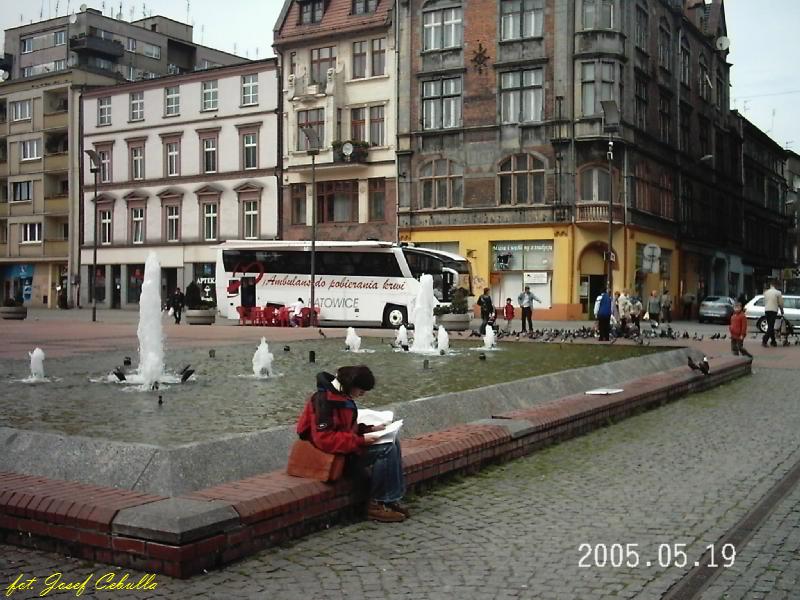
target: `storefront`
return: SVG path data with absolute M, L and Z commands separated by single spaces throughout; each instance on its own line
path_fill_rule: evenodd
M 5 267 L 3 289 L 3 300 L 12 299 L 17 302 L 21 302 L 27 305 L 31 303 L 33 296 L 33 288 L 34 268 L 34 264 L 12 264 Z
M 552 282 L 554 249 L 552 240 L 506 240 L 492 242 L 490 249 L 492 260 L 490 279 L 493 300 L 496 306 L 501 307 L 506 304 L 506 298 L 511 298 L 513 304 L 517 306 L 517 298 L 526 286 L 530 286 L 531 292 L 539 298 L 541 302 L 534 305 L 534 310 L 538 308 L 549 309 L 552 305 Z
M 216 267 L 215 263 L 193 263 L 193 272 L 194 280 L 200 288 L 201 297 L 201 301 L 206 302 L 210 302 L 216 304 Z

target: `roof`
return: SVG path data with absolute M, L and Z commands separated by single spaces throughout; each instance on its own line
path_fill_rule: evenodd
M 297 41 L 303 42 L 308 40 L 387 26 L 390 22 L 390 15 L 393 5 L 392 0 L 379 0 L 373 13 L 362 15 L 351 15 L 352 5 L 352 0 L 324 0 L 325 7 L 322 19 L 319 23 L 307 24 L 300 24 L 300 2 L 296 0 L 286 0 L 274 29 L 274 41 L 273 46 L 278 47 Z

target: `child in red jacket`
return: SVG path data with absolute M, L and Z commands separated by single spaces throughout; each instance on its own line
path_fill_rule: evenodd
M 506 321 L 507 327 L 507 332 L 510 332 L 510 324 L 514 317 L 515 311 L 511 298 L 508 298 L 503 310 L 504 317 Z
M 743 348 L 743 344 L 747 331 L 747 322 L 746 317 L 742 309 L 742 304 L 737 301 L 734 305 L 734 312 L 731 318 L 729 328 L 731 343 L 731 349 L 734 355 L 752 356 L 749 352 Z

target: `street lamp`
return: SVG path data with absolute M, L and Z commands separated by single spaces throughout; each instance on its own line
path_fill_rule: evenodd
M 307 154 L 311 156 L 312 162 L 312 231 L 311 236 L 310 291 L 310 321 L 312 325 L 316 325 L 315 294 L 315 274 L 316 252 L 317 203 L 316 182 L 316 156 L 319 154 L 321 143 L 319 136 L 313 127 L 307 126 L 300 128 L 306 139 L 307 143 Z
M 92 303 L 92 321 L 96 323 L 96 313 L 97 309 L 96 290 L 97 252 L 98 241 L 97 238 L 98 230 L 98 216 L 97 189 L 101 163 L 99 154 L 94 150 L 88 149 L 84 152 L 89 156 L 91 163 L 90 171 L 94 174 L 94 214 L 93 237 L 93 257 L 91 283 Z
M 612 251 L 613 237 L 613 178 L 612 173 L 613 151 L 614 143 L 612 139 L 612 133 L 619 131 L 620 123 L 620 114 L 615 100 L 605 100 L 601 102 L 603 114 L 603 130 L 608 133 L 608 149 L 607 153 L 609 184 L 608 213 L 608 251 L 606 255 L 609 292 L 613 292 L 613 263 L 615 259 Z

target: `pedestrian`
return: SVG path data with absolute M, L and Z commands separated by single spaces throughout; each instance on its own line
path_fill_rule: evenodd
M 783 298 L 780 291 L 776 289 L 774 280 L 769 280 L 769 288 L 764 293 L 765 317 L 767 321 L 767 330 L 762 339 L 762 346 L 766 348 L 768 339 L 772 348 L 777 346 L 775 334 L 775 321 L 779 312 L 783 316 L 784 310 Z
M 746 351 L 743 346 L 747 331 L 747 320 L 745 314 L 742 310 L 742 305 L 739 301 L 734 304 L 734 312 L 731 317 L 729 329 L 731 344 L 731 350 L 734 355 L 741 355 L 749 356 L 749 352 Z
M 299 327 L 302 323 L 302 311 L 305 306 L 302 298 L 298 298 L 296 302 L 294 302 L 289 305 L 290 313 L 290 325 L 293 327 Z
M 684 320 L 691 320 L 692 316 L 692 312 L 695 296 L 691 292 L 687 291 L 682 297 L 683 309 L 683 316 Z
M 628 290 L 624 288 L 618 299 L 618 307 L 621 336 L 626 336 L 628 331 L 628 326 L 631 321 L 632 305 L 628 295 Z
M 631 323 L 635 326 L 637 333 L 640 332 L 640 319 L 642 315 L 643 311 L 643 306 L 640 298 L 637 296 L 632 299 L 631 305 Z
M 610 322 L 612 314 L 612 298 L 610 294 L 610 288 L 606 288 L 596 299 L 594 310 L 598 320 L 599 337 L 599 341 L 610 341 Z
M 373 439 L 365 438 L 365 433 L 382 430 L 384 426 L 367 426 L 357 423 L 358 409 L 354 401 L 376 386 L 374 375 L 366 365 L 340 367 L 335 375 L 323 371 L 316 376 L 317 391 L 310 396 L 295 428 L 300 438 L 309 442 L 324 452 L 347 455 L 345 471 L 353 480 L 356 493 L 368 492 L 367 518 L 381 522 L 402 522 L 408 515 L 408 511 L 400 502 L 405 492 L 405 484 L 399 440 L 385 443 L 375 443 Z M 372 467 L 371 476 L 366 480 L 366 468 Z
M 652 320 L 656 321 L 660 319 L 661 307 L 661 302 L 656 290 L 652 290 L 647 303 L 647 311 L 646 315 Z
M 480 335 L 485 335 L 486 327 L 489 320 L 495 311 L 492 299 L 490 295 L 490 288 L 486 287 L 483 290 L 483 294 L 478 298 L 477 303 L 480 308 L 481 320 L 482 320 L 479 331 Z
M 668 289 L 665 287 L 661 296 L 661 310 L 662 312 L 661 321 L 671 323 L 672 318 L 671 314 L 672 298 L 670 293 Z
M 507 298 L 506 304 L 504 307 L 504 317 L 506 321 L 507 327 L 507 332 L 510 332 L 511 324 L 512 319 L 513 321 L 515 310 L 511 298 Z
M 534 294 L 530 290 L 530 286 L 525 286 L 524 291 L 518 295 L 518 303 L 521 309 L 522 315 L 522 333 L 526 333 L 526 323 L 528 331 L 532 332 L 532 306 L 533 300 L 541 304 L 541 300 Z
M 180 324 L 182 310 L 184 306 L 185 298 L 183 293 L 179 287 L 174 291 L 171 301 L 171 306 L 176 324 Z

